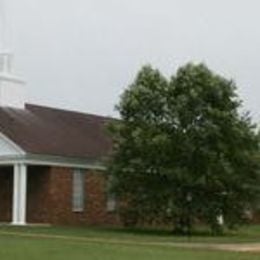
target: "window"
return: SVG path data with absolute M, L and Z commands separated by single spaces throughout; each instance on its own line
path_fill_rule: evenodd
M 116 210 L 117 202 L 115 194 L 112 192 L 111 191 L 112 179 L 110 178 L 108 178 L 107 183 L 107 198 L 106 207 L 108 212 L 112 212 Z
M 107 199 L 107 211 L 110 212 L 114 212 L 116 209 L 117 202 L 114 194 L 108 194 Z
M 73 173 L 73 181 L 72 186 L 73 184 L 72 191 L 72 210 L 75 212 L 80 212 L 84 211 L 85 193 L 85 174 L 84 170 L 80 169 L 75 169 Z

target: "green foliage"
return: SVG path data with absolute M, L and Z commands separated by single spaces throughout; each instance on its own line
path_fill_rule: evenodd
M 218 220 L 218 216 L 223 216 L 228 227 L 232 228 L 245 220 L 246 213 L 253 208 L 259 191 L 259 176 L 258 172 L 259 164 L 257 159 L 258 147 L 258 136 L 248 114 L 241 115 L 238 111 L 242 105 L 237 95 L 235 83 L 225 79 L 213 73 L 204 65 L 198 65 L 188 64 L 177 71 L 176 75 L 169 80 L 163 77 L 159 71 L 147 66 L 141 69 L 132 85 L 125 91 L 117 108 L 122 119 L 111 123 L 110 128 L 114 142 L 114 149 L 108 172 L 114 177 L 113 190 L 121 200 L 120 210 L 127 224 L 157 222 L 174 224 L 176 232 L 190 232 L 195 221 L 202 221 L 208 224 L 214 232 L 220 231 L 221 227 Z

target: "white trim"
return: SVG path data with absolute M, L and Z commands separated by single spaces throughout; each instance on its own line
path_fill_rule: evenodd
M 87 159 L 82 159 L 63 157 L 53 156 L 39 155 L 27 154 L 29 155 L 11 156 L 0 157 L 0 166 L 3 165 L 13 165 L 19 163 L 23 163 L 29 165 L 49 166 L 62 167 L 76 168 L 89 169 L 101 171 L 105 171 L 106 167 L 100 163 L 98 162 L 88 162 Z
M 18 83 L 19 84 L 23 84 L 23 86 L 26 82 L 20 78 L 12 75 L 13 74 L 7 73 L 3 73 L 3 71 L 0 75 L 0 80 L 4 80 L 10 82 Z
M 24 155 L 26 154 L 24 150 L 9 138 L 1 132 L 0 133 L 0 138 L 1 138 L 5 141 L 6 141 L 8 145 L 9 145 L 16 151 L 18 155 Z
M 31 165 L 51 166 L 61 167 L 78 168 L 87 169 L 98 170 L 102 171 L 106 170 L 106 167 L 97 165 L 78 163 L 74 163 L 58 162 L 50 161 L 30 160 L 26 160 L 25 163 Z

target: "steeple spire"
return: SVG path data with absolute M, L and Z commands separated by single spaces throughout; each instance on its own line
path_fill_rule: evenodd
M 24 108 L 25 100 L 25 93 L 24 82 L 19 78 L 13 74 L 13 53 L 9 50 L 10 46 L 10 37 L 11 37 L 9 24 L 7 20 L 7 8 L 5 0 L 0 0 L 0 106 L 7 106 L 11 107 Z

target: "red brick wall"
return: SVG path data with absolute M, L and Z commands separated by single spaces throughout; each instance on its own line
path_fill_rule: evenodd
M 90 170 L 86 170 L 85 185 L 85 192 L 86 196 L 85 203 L 85 208 L 83 212 L 72 212 L 72 179 L 73 169 L 58 167 L 50 167 L 28 166 L 28 172 L 27 195 L 27 223 L 47 223 L 61 225 L 115 225 L 119 224 L 119 218 L 115 214 L 106 212 L 106 184 L 104 174 L 101 172 L 97 172 Z M 0 167 L 0 222 L 10 222 L 12 213 L 13 176 L 13 167 Z
M 0 170 L 0 222 L 9 222 L 11 221 L 12 209 L 12 198 L 13 182 L 13 178 L 12 171 L 13 171 L 12 167 L 1 167 Z
M 50 168 L 46 167 L 35 167 L 30 166 L 28 169 L 27 195 L 27 221 L 30 223 L 49 223 L 50 218 L 51 214 L 50 203 L 51 197 L 50 199 L 49 192 L 51 183 L 50 181 L 51 179 Z
M 85 192 L 86 196 L 85 203 L 85 208 L 83 212 L 72 212 L 72 179 L 73 169 L 57 167 L 45 168 L 36 167 L 29 170 L 28 179 L 28 223 L 48 223 L 62 225 L 80 225 L 84 224 L 91 225 L 112 225 L 119 224 L 119 219 L 115 214 L 106 212 L 106 185 L 103 173 L 86 170 L 85 187 Z

